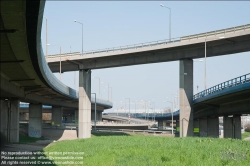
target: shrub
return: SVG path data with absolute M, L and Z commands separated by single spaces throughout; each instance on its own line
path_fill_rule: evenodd
M 245 126 L 245 130 L 246 132 L 250 132 L 250 123 L 247 123 Z

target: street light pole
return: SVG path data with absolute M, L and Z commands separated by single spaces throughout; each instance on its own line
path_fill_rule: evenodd
M 130 115 L 130 98 L 123 98 L 125 99 L 129 99 L 129 117 Z
M 95 95 L 95 111 L 94 124 L 94 130 L 96 133 L 96 93 L 90 93 Z
M 60 82 L 61 80 L 61 45 L 60 47 Z
M 204 66 L 204 88 L 206 91 L 206 43 L 207 37 L 205 40 L 205 53 Z
M 169 39 L 171 42 L 171 8 L 167 7 L 162 4 L 160 4 L 161 7 L 165 7 L 165 8 L 169 9 L 170 12 L 169 17 Z
M 48 34 L 47 21 L 47 17 L 46 20 L 46 59 L 48 55 Z
M 171 116 L 172 114 L 172 136 L 173 134 L 173 102 L 169 101 L 164 101 L 167 102 L 171 103 L 172 109 L 171 114 L 172 112 Z
M 204 87 L 206 91 L 206 83 L 207 85 L 206 80 L 206 62 L 207 52 L 206 54 L 207 50 L 206 52 L 207 48 L 206 49 L 207 45 L 206 47 L 207 43 L 207 38 L 205 38 L 205 53 L 204 66 Z M 224 38 L 226 37 L 222 36 L 220 37 L 218 38 L 220 39 Z M 217 39 L 216 37 L 215 39 Z
M 93 77 L 99 80 L 99 98 L 100 96 L 100 78 L 98 77 Z
M 83 55 L 83 23 L 79 22 L 76 20 L 73 21 L 82 25 L 82 57 Z
M 60 76 L 60 82 L 61 80 L 61 46 L 57 45 L 51 45 L 52 46 L 59 46 L 60 48 L 60 64 L 59 62 L 60 70 L 59 68 Z M 46 46 L 50 46 L 50 44 L 47 43 Z

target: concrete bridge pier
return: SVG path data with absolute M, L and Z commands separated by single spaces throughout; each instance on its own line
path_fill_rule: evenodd
M 193 135 L 193 111 L 192 107 L 193 103 L 193 60 L 191 59 L 183 59 L 185 60 L 180 60 L 179 71 L 179 90 L 180 110 L 180 137 L 194 136 Z
M 91 136 L 91 71 L 90 69 L 88 70 L 80 70 L 79 73 L 79 103 L 78 122 L 78 137 L 81 138 L 90 138 Z
M 74 115 L 74 120 L 77 121 L 78 121 L 78 110 L 75 110 Z
M 204 118 L 200 118 L 199 121 L 199 133 L 200 137 L 213 137 L 218 138 L 219 136 L 219 118 L 217 117 L 208 117 Z
M 235 115 L 232 117 L 224 116 L 223 119 L 224 136 L 224 138 L 230 138 L 241 139 L 241 119 L 239 115 Z
M 2 134 L 6 137 L 8 142 L 19 142 L 19 102 L 21 102 L 17 99 L 12 99 L 10 100 L 1 100 L 0 115 L 0 130 Z
M 102 121 L 102 111 L 98 110 L 96 110 L 96 119 L 98 121 Z M 94 121 L 95 117 L 95 111 L 93 110 L 92 109 L 91 116 L 91 120 Z
M 32 137 L 40 138 L 42 135 L 42 104 L 34 104 L 30 103 L 29 106 L 29 117 L 28 134 L 31 138 Z
M 54 125 L 58 126 L 62 126 L 62 121 L 63 107 L 57 106 L 53 106 L 52 109 L 52 121 L 54 124 Z
M 102 121 L 102 111 L 98 111 L 97 114 L 97 119 L 96 117 L 97 121 Z
M 219 136 L 219 118 L 217 117 L 207 117 L 207 136 L 210 137 L 218 138 Z
M 163 121 L 164 120 L 158 120 L 158 129 L 163 130 L 163 125 L 164 127 Z
M 199 121 L 199 136 L 202 137 L 207 137 L 207 118 L 200 118 Z

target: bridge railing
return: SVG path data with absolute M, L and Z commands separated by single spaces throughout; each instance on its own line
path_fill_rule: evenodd
M 136 121 L 123 121 L 119 120 L 121 121 L 107 120 L 103 120 L 105 121 L 96 121 L 96 124 L 99 125 L 109 125 L 113 126 L 111 125 L 122 124 L 147 124 L 150 122 Z M 93 125 L 95 123 L 92 119 L 91 124 Z
M 205 90 L 194 95 L 193 98 L 194 100 L 197 99 L 204 97 L 217 92 L 221 91 L 225 89 L 230 88 L 241 85 L 247 83 L 249 83 L 250 81 L 250 73 L 248 73 L 248 74 L 234 78 L 225 82 L 219 84 Z
M 127 113 L 108 113 L 108 115 L 119 116 L 128 117 L 130 115 L 131 118 L 152 118 L 157 117 L 155 118 L 162 117 L 171 117 L 172 115 L 171 111 L 170 113 L 147 113 L 143 112 L 145 113 L 129 113 L 131 114 Z M 173 112 L 173 116 L 177 115 L 179 114 L 179 110 Z
M 196 39 L 211 37 L 218 36 L 231 33 L 239 32 L 243 31 L 248 30 L 250 29 L 250 24 L 248 24 L 244 25 L 230 28 L 226 28 L 226 29 L 219 30 L 203 33 L 193 35 L 185 36 L 180 38 L 182 42 L 183 41 L 189 40 Z
M 168 39 L 159 40 L 155 41 L 142 43 L 129 45 L 116 47 L 102 49 L 96 50 L 87 51 L 83 52 L 83 55 L 88 55 L 95 54 L 106 53 L 111 52 L 120 51 L 143 48 L 148 47 L 157 46 L 161 45 L 170 44 L 178 42 L 187 41 L 195 39 L 208 38 L 216 36 L 218 36 L 231 33 L 240 32 L 248 30 L 250 30 L 250 24 L 245 24 L 247 25 L 238 26 L 230 28 L 203 33 L 192 35 L 174 38 Z M 80 52 L 75 52 L 77 53 L 63 54 L 49 55 L 45 58 L 52 58 L 60 56 L 63 57 L 68 56 L 66 57 L 74 56 L 78 56 L 82 55 Z

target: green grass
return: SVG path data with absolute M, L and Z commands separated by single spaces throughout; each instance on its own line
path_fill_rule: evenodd
M 19 143 L 22 144 L 31 143 L 35 142 L 39 140 L 44 140 L 44 138 L 43 137 L 39 138 L 36 138 L 23 135 L 19 135 Z
M 242 134 L 242 139 L 244 139 L 248 137 L 250 137 L 250 132 L 245 132 L 243 133 Z
M 78 160 L 83 162 L 85 166 L 127 166 L 143 166 L 188 165 L 230 165 L 249 165 L 250 161 L 250 141 L 246 141 L 230 139 L 200 138 L 192 137 L 194 138 L 175 138 L 165 137 L 149 136 L 135 135 L 131 136 L 127 134 L 114 134 L 110 135 L 107 133 L 92 135 L 92 139 L 80 139 L 68 141 L 59 141 L 44 149 L 44 152 L 47 152 L 47 156 L 54 156 L 48 154 L 51 152 L 84 152 L 84 155 L 67 155 L 70 156 L 82 156 L 84 159 Z M 56 161 L 63 161 L 61 160 L 53 160 Z

